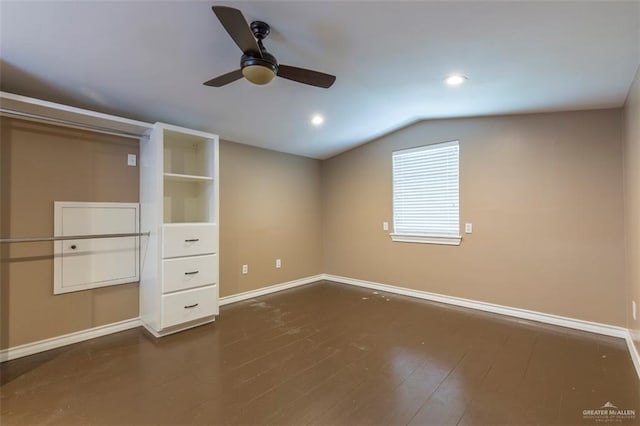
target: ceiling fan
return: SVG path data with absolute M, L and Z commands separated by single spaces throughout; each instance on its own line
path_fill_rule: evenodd
M 243 53 L 241 60 L 241 68 L 214 78 L 203 84 L 209 86 L 220 87 L 235 81 L 243 77 L 255 84 L 262 85 L 266 84 L 273 80 L 276 76 L 301 83 L 323 88 L 330 88 L 336 80 L 336 76 L 302 68 L 279 64 L 274 56 L 267 51 L 263 44 L 263 40 L 270 34 L 270 28 L 267 23 L 260 21 L 254 21 L 249 25 L 239 9 L 223 6 L 213 6 L 212 9 L 225 29 Z

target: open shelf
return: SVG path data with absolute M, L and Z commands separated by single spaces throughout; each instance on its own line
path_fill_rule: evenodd
M 165 179 L 164 186 L 163 214 L 164 218 L 164 223 L 177 223 L 206 222 L 210 222 L 211 204 L 210 196 L 211 190 L 211 181 L 195 180 L 179 180 Z M 209 184 L 203 184 L 203 182 L 209 182 Z
M 163 220 L 164 224 L 179 223 L 207 223 L 214 220 L 215 193 L 214 170 L 214 144 L 215 140 L 205 134 L 165 126 L 162 131 L 163 167 L 162 173 L 163 179 Z
M 164 153 L 163 170 L 165 174 L 212 177 L 212 170 L 210 159 L 212 155 L 211 140 L 200 136 L 164 129 L 163 138 L 163 147 Z

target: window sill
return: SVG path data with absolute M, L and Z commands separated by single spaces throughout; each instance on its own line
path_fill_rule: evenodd
M 411 235 L 391 233 L 393 234 L 390 234 L 392 241 L 397 242 L 420 243 L 425 244 L 429 244 L 452 245 L 459 246 L 461 242 L 462 236 L 438 236 L 416 235 Z

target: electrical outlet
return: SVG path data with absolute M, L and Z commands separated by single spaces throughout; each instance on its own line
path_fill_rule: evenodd
M 281 259 L 276 259 L 275 263 L 275 267 L 278 269 L 282 268 L 281 267 Z
M 389 229 L 389 223 L 387 222 L 383 222 L 383 229 L 384 231 L 388 231 Z
M 137 162 L 137 158 L 135 154 L 128 154 L 127 161 L 128 166 L 136 166 Z
M 632 301 L 632 316 L 634 321 L 637 320 L 637 305 L 635 301 Z
M 473 224 L 471 223 L 465 223 L 465 233 L 470 234 L 472 234 L 473 230 Z
M 243 264 L 242 267 L 242 274 L 248 274 L 248 266 L 247 264 Z

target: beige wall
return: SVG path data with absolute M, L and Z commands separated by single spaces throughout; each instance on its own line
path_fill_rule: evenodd
M 621 119 L 621 109 L 428 121 L 419 123 L 323 162 L 322 166 L 325 273 L 345 276 L 615 325 L 624 325 L 624 268 Z M 460 247 L 392 242 L 382 227 L 382 221 L 392 222 L 391 154 L 393 150 L 458 139 L 461 149 L 461 224 L 472 221 L 475 233 L 465 236 Z
M 322 273 L 322 252 L 320 210 L 320 161 L 223 141 L 220 145 L 221 206 L 220 295 L 224 296 Z M 2 236 L 39 236 L 53 234 L 53 201 L 109 201 L 138 202 L 138 168 L 126 167 L 127 153 L 138 153 L 137 141 L 2 117 L 0 192 L 1 201 L 0 220 Z M 1 281 L 1 349 L 131 318 L 138 317 L 138 287 L 136 283 L 53 296 L 53 264 L 51 243 L 2 245 Z M 242 263 L 250 264 L 249 275 L 241 275 Z M 282 269 L 275 269 L 275 258 L 282 258 Z
M 636 346 L 640 352 L 640 321 L 633 320 L 630 309 L 632 300 L 639 304 L 637 309 L 640 309 L 640 68 L 638 69 L 624 109 L 624 178 L 625 212 L 625 229 L 627 256 L 627 271 L 628 297 L 625 310 L 630 313 L 627 317 L 627 326 L 632 332 Z
M 220 295 L 225 296 L 322 273 L 322 257 L 320 193 L 320 163 L 316 160 L 266 150 L 239 144 L 222 141 L 220 145 L 220 246 Z M 249 264 L 249 274 L 241 275 L 241 264 Z M 282 259 L 282 269 L 275 269 L 275 258 Z
M 622 110 L 610 110 L 445 120 L 422 122 L 323 162 L 228 142 L 221 141 L 220 293 L 223 297 L 324 272 L 610 324 L 625 325 L 624 254 L 622 168 Z M 49 235 L 53 228 L 52 201 L 138 201 L 138 169 L 125 166 L 126 154 L 139 150 L 136 141 L 3 118 L 0 157 L 1 236 Z M 2 246 L 1 347 L 13 346 L 138 316 L 138 287 L 133 284 L 52 296 L 52 249 L 50 243 Z M 392 223 L 391 188 L 391 152 L 396 149 L 455 139 L 461 141 L 461 222 L 474 222 L 474 234 L 465 236 L 461 246 L 455 247 L 391 242 L 381 225 L 384 220 Z M 637 235 L 628 242 L 629 260 L 638 259 L 638 81 L 626 109 L 626 157 L 627 235 Z M 630 284 L 638 272 L 638 262 L 630 262 Z M 274 269 L 275 258 L 282 258 L 283 269 Z M 241 275 L 241 264 L 249 264 L 249 275 Z M 635 284 L 629 296 L 637 298 L 640 288 Z
M 138 202 L 138 168 L 126 166 L 127 153 L 138 153 L 138 141 L 2 117 L 1 122 L 0 153 L 0 235 L 7 237 L 47 236 L 53 234 L 53 201 L 91 201 Z M 5 348 L 127 319 L 138 317 L 138 284 L 134 283 L 53 296 L 53 243 L 27 243 L 29 244 L 2 244 L 0 303 L 0 347 Z

